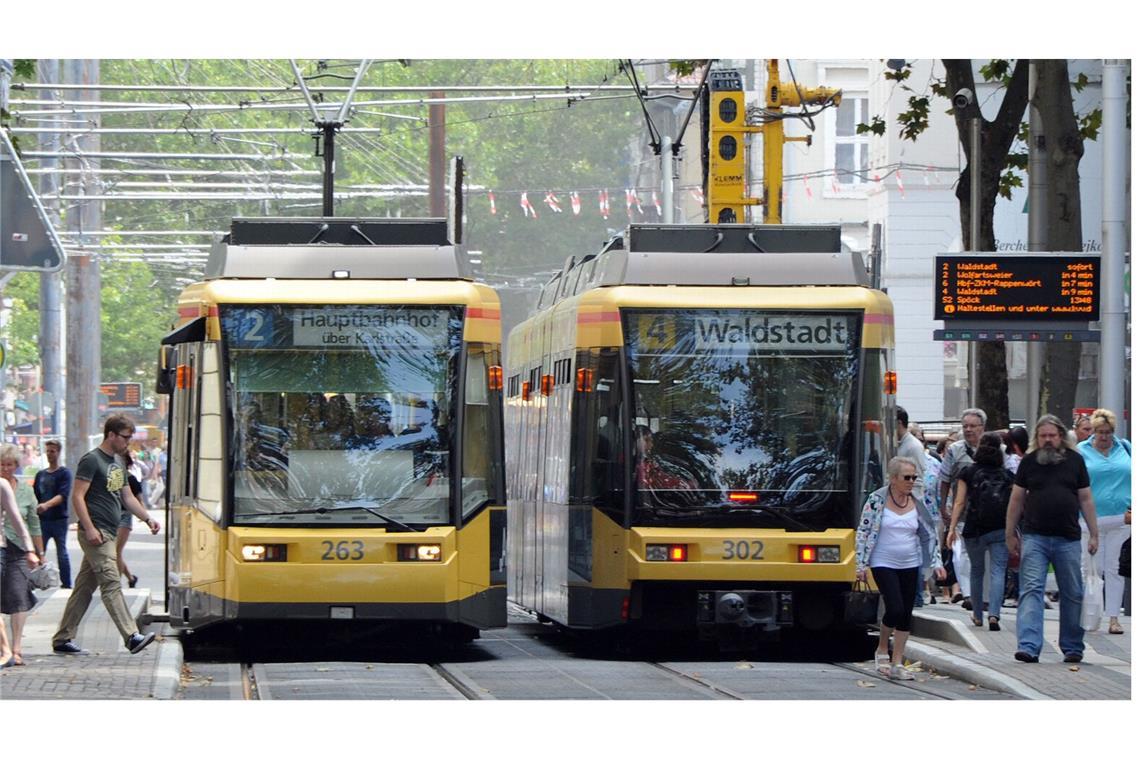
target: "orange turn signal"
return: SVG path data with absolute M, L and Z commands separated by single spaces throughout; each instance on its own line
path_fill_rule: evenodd
M 884 393 L 888 395 L 893 395 L 897 394 L 898 384 L 897 373 L 894 371 L 887 371 L 884 373 L 883 388 Z
M 501 366 L 497 365 L 488 366 L 488 389 L 494 391 L 501 391 L 503 388 L 503 370 Z

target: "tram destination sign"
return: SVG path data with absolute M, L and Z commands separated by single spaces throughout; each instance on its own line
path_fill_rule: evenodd
M 1094 321 L 1099 319 L 1100 259 L 1096 255 L 1072 254 L 1017 255 L 984 253 L 937 256 L 935 260 L 935 320 L 998 323 L 1013 321 L 1049 323 Z

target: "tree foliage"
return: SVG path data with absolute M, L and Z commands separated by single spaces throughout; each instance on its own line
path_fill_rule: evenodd
M 643 137 L 640 113 L 631 89 L 580 102 L 559 98 L 485 102 L 474 96 L 499 93 L 450 92 L 446 112 L 446 154 L 464 156 L 467 172 L 466 245 L 483 253 L 484 268 L 491 283 L 533 289 L 569 256 L 591 253 L 628 220 L 618 202 L 608 222 L 597 213 L 597 189 L 608 188 L 611 193 L 632 186 L 638 167 L 631 163 L 629 147 Z M 168 159 L 146 164 L 174 169 L 248 171 L 246 179 L 198 177 L 205 182 L 240 182 L 267 191 L 273 183 L 320 185 L 319 175 L 283 179 L 271 177 L 268 169 L 319 170 L 323 161 L 314 155 L 313 126 L 286 60 L 111 60 L 100 61 L 101 81 L 108 84 L 189 85 L 266 85 L 272 88 L 260 93 L 161 92 L 105 92 L 103 101 L 170 104 L 167 112 L 102 115 L 102 127 L 146 127 L 169 130 L 161 134 L 102 134 L 100 149 L 107 152 L 138 152 L 263 154 L 264 160 L 205 161 Z M 187 280 L 202 276 L 202 264 L 168 261 L 150 263 L 103 261 L 104 378 L 117 380 L 153 363 L 157 338 L 173 322 L 177 295 Z M 353 185 L 423 185 L 427 183 L 429 134 L 426 105 L 386 106 L 356 105 L 347 126 L 380 126 L 381 133 L 341 133 L 336 140 L 336 186 L 339 192 Z M 360 84 L 378 86 L 488 86 L 629 84 L 618 75 L 616 60 L 412 60 L 374 63 Z M 110 230 L 227 230 L 232 217 L 320 216 L 320 200 L 291 198 L 287 189 L 269 201 L 154 200 L 106 201 L 102 224 Z M 337 198 L 335 215 L 365 217 L 416 217 L 430 214 L 427 195 L 404 193 L 382 198 Z M 16 300 L 13 339 L 18 361 L 35 361 L 38 288 L 12 283 L 6 292 Z M 311 87 L 350 84 L 356 61 L 305 61 L 298 64 Z M 189 128 L 258 128 L 287 126 L 296 132 L 270 134 L 190 133 Z M 428 95 L 358 93 L 353 103 L 384 98 L 416 99 Z M 519 206 L 519 193 L 527 190 L 540 219 L 528 218 Z M 163 180 L 167 177 L 108 176 L 101 178 L 111 188 L 124 181 Z M 547 190 L 556 194 L 565 211 L 555 214 L 541 202 Z M 583 214 L 571 214 L 568 192 L 581 192 Z M 17 66 L 17 79 L 34 80 L 34 66 Z M 316 99 L 339 103 L 344 93 L 331 93 L 325 99 L 318 90 Z M 230 111 L 209 114 L 202 106 L 229 105 Z M 297 106 L 294 110 L 262 110 L 270 104 Z M 107 243 L 132 243 L 138 238 L 104 238 Z M 489 190 L 496 194 L 496 214 L 490 214 Z M 190 177 L 169 176 L 172 182 L 188 182 Z M 105 161 L 104 168 L 125 166 Z

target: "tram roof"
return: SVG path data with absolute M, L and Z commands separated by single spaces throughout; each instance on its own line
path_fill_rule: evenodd
M 624 233 L 613 238 L 599 252 L 578 260 L 569 257 L 562 270 L 546 284 L 537 306 L 541 310 L 569 296 L 597 287 L 624 285 L 762 286 L 871 286 L 862 257 L 856 252 L 842 252 L 838 225 L 787 225 L 703 224 L 699 225 L 630 225 Z
M 450 239 L 447 220 L 432 218 L 379 219 L 318 217 L 314 218 L 281 218 L 233 219 L 229 233 L 213 244 L 206 268 L 205 279 L 230 278 L 331 279 L 474 279 L 465 256 Z

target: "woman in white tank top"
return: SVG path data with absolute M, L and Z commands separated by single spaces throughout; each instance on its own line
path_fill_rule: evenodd
M 876 665 L 880 674 L 899 680 L 914 680 L 913 674 L 902 667 L 917 587 L 924 567 L 930 567 L 940 581 L 945 575 L 937 548 L 937 532 L 927 511 L 920 508 L 912 493 L 917 476 L 916 468 L 909 458 L 895 457 L 887 465 L 888 485 L 869 495 L 859 522 L 856 539 L 856 580 L 866 580 L 869 568 L 884 602 L 885 610 L 880 627 L 879 644 L 876 653 Z M 893 656 L 889 654 L 889 643 L 893 634 L 894 640 Z

